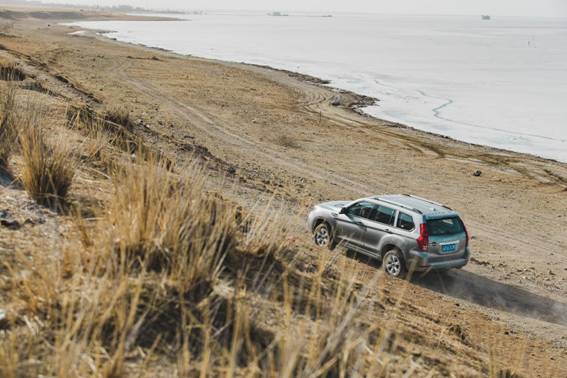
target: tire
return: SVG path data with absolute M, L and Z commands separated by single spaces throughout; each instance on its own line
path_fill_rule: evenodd
M 392 277 L 401 278 L 405 277 L 407 270 L 406 266 L 405 261 L 401 252 L 397 249 L 392 249 L 387 251 L 383 258 L 382 265 L 386 273 Z
M 333 232 L 329 225 L 323 222 L 316 227 L 313 233 L 314 241 L 317 246 L 323 248 L 327 248 L 331 250 L 335 249 L 336 243 L 334 239 Z

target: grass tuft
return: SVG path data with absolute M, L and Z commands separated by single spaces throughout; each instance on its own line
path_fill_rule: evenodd
M 129 110 L 125 108 L 117 107 L 113 107 L 107 109 L 104 114 L 104 120 L 114 123 L 123 127 L 129 132 L 133 132 L 134 128 L 134 123 L 131 118 Z
M 22 81 L 26 79 L 26 76 L 24 72 L 16 66 L 13 64 L 12 64 L 4 66 L 0 66 L 0 80 L 5 81 Z
M 108 206 L 108 219 L 113 228 L 109 239 L 120 271 L 128 271 L 133 267 L 139 265 L 152 271 L 166 272 L 183 278 L 187 287 L 197 284 L 206 277 L 214 277 L 224 255 L 235 247 L 237 229 L 234 223 L 235 216 L 234 211 L 215 198 L 203 194 L 203 174 L 195 174 L 192 179 L 177 177 L 164 163 L 150 164 L 141 162 L 127 167 L 116 175 L 114 195 Z
M 6 169 L 11 155 L 13 151 L 17 137 L 15 125 L 15 87 L 9 86 L 7 90 L 2 92 L 0 99 L 0 169 Z
M 86 105 L 80 106 L 69 105 L 66 112 L 67 124 L 69 128 L 81 131 L 88 136 L 94 138 L 104 132 L 110 144 L 115 146 L 128 153 L 140 156 L 149 161 L 156 160 L 166 160 L 168 159 L 162 152 L 148 146 L 144 142 L 142 138 L 134 133 L 134 124 L 131 119 L 128 111 L 116 108 L 112 108 L 107 110 L 101 115 Z
M 39 123 L 42 116 L 42 110 L 35 105 L 31 105 L 26 110 L 27 122 L 23 124 L 19 137 L 24 163 L 22 175 L 23 186 L 30 196 L 40 204 L 52 207 L 64 204 L 66 198 L 74 177 L 74 167 L 70 154 L 60 144 L 50 145 L 46 142 L 46 137 Z

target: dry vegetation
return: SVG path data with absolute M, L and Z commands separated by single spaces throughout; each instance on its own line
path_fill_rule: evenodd
M 10 64 L 8 65 L 4 65 L 0 66 L 0 80 L 7 81 L 21 81 L 25 80 L 26 76 L 22 70 L 15 65 L 14 64 Z
M 139 375 L 148 368 L 152 375 L 202 375 L 343 376 L 355 370 L 363 374 L 379 374 L 387 371 L 387 365 L 373 356 L 384 352 L 383 339 L 375 326 L 363 325 L 357 318 L 368 289 L 353 285 L 353 281 L 333 278 L 326 264 L 321 264 L 313 276 L 304 276 L 289 267 L 297 253 L 288 246 L 285 230 L 271 209 L 255 218 L 233 203 L 205 191 L 206 173 L 198 165 L 176 169 L 167 160 L 140 155 L 134 161 L 117 159 L 108 170 L 112 186 L 92 218 L 71 217 L 67 241 L 51 254 L 20 256 L 1 265 L 7 277 L 1 281 L 7 317 L 1 321 L 0 374 L 3 378 L 41 375 L 65 377 Z M 16 104 L 15 89 L 2 92 L 2 150 L 5 169 L 20 177 L 24 188 L 39 204 L 53 207 L 69 199 L 75 165 L 64 140 L 49 141 L 44 121 L 48 114 L 39 102 L 29 101 Z M 81 145 L 85 164 L 109 159 L 107 154 L 117 153 L 109 142 L 118 133 L 90 119 L 72 130 L 84 132 L 89 141 Z M 263 312 L 277 312 L 284 326 L 273 327 L 266 323 Z M 9 157 L 17 139 L 21 151 L 20 164 L 9 165 Z M 121 114 L 103 119 L 119 125 L 130 122 Z M 291 314 L 298 311 L 310 321 L 297 321 Z
M 121 107 L 114 107 L 106 110 L 104 116 L 105 120 L 116 124 L 125 127 L 127 131 L 132 132 L 134 128 L 134 123 L 131 119 L 129 110 L 125 108 Z
M 289 252 L 283 239 L 278 241 L 268 235 L 281 234 L 274 223 L 247 218 L 240 209 L 202 191 L 203 174 L 195 168 L 190 178 L 177 176 L 160 164 L 139 163 L 126 166 L 115 179 L 115 189 L 99 221 L 83 234 L 81 248 L 63 249 L 59 257 L 46 257 L 40 269 L 29 267 L 33 273 L 25 277 L 15 274 L 8 280 L 6 288 L 12 308 L 12 322 L 0 348 L 0 371 L 4 377 L 51 375 L 62 377 L 139 375 L 146 366 L 151 366 L 164 375 L 229 375 L 316 376 L 343 376 L 354 368 L 378 373 L 385 368 L 380 364 L 361 362 L 360 356 L 370 354 L 361 348 L 373 328 L 357 329 L 356 318 L 360 299 L 353 286 L 332 285 L 330 303 L 321 297 L 323 271 L 314 282 L 304 279 L 305 290 L 294 293 L 276 258 Z M 248 290 L 263 298 L 278 298 L 285 313 L 291 313 L 296 306 L 302 306 L 317 325 L 316 329 L 292 329 L 298 325 L 286 324 L 289 333 L 277 334 L 254 321 L 259 315 L 251 302 L 257 295 L 246 295 Z M 313 337 L 297 339 L 294 334 L 311 333 Z M 371 354 L 380 351 L 376 340 Z
M 64 143 L 48 144 L 44 131 L 41 126 L 41 119 L 46 116 L 42 110 L 32 103 L 20 110 L 24 114 L 18 116 L 20 120 L 19 125 L 19 140 L 22 151 L 24 166 L 21 179 L 24 187 L 31 197 L 41 204 L 53 207 L 59 206 L 63 204 L 68 193 L 74 176 L 74 168 L 72 158 L 69 152 L 65 150 Z
M 9 86 L 0 100 L 0 112 L 1 116 L 0 121 L 0 169 L 6 170 L 12 152 L 14 148 L 14 143 L 16 140 L 17 136 L 14 123 L 15 109 L 15 87 Z
M 9 169 L 9 160 L 18 142 L 22 153 L 24 166 L 21 175 L 22 184 L 31 197 L 41 204 L 51 206 L 61 205 L 67 195 L 74 175 L 74 170 L 71 156 L 63 148 L 61 143 L 50 145 L 46 140 L 45 132 L 42 127 L 42 120 L 46 117 L 46 113 L 38 103 L 29 101 L 17 103 L 15 86 L 8 86 L 0 101 L 0 166 L 6 173 Z

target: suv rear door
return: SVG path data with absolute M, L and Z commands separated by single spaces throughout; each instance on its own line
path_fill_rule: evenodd
M 441 255 L 454 255 L 463 254 L 466 248 L 467 240 L 466 232 L 462 220 L 457 216 L 453 216 L 444 218 L 428 219 L 426 221 L 427 229 L 429 237 L 429 252 Z

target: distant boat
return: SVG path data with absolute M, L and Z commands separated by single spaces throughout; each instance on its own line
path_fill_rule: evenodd
M 290 15 L 286 14 L 285 14 L 281 12 L 277 11 L 273 12 L 267 14 L 270 16 L 277 17 L 286 17 Z
M 482 15 L 481 18 L 483 20 L 487 20 L 485 21 L 491 20 L 491 16 L 489 15 Z

